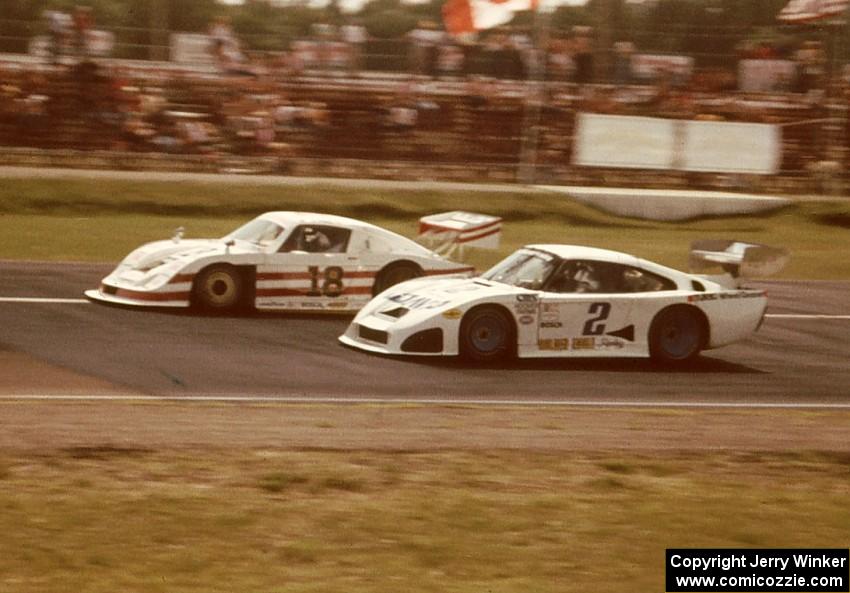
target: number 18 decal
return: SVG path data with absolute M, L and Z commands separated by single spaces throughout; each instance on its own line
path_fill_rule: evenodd
M 307 294 L 309 296 L 316 296 L 337 297 L 342 294 L 344 287 L 342 280 L 343 278 L 343 268 L 338 266 L 330 266 L 324 269 L 324 273 L 322 275 L 318 266 L 309 266 L 308 271 L 310 278 L 310 288 Z
M 604 335 L 606 326 L 604 321 L 607 320 L 611 309 L 611 304 L 606 302 L 595 302 L 589 306 L 588 314 L 596 316 L 589 319 L 584 325 L 582 335 L 590 336 Z

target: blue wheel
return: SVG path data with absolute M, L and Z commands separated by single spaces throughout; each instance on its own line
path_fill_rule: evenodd
M 461 324 L 459 338 L 461 355 L 466 359 L 483 362 L 502 360 L 508 357 L 513 353 L 516 346 L 512 321 L 505 312 L 500 309 L 492 307 L 484 307 L 473 310 L 466 314 Z
M 705 332 L 703 320 L 699 312 L 690 307 L 682 306 L 677 306 L 662 310 L 652 322 L 649 335 L 650 354 L 653 359 L 663 362 L 677 362 L 689 360 L 697 356 L 704 345 Z

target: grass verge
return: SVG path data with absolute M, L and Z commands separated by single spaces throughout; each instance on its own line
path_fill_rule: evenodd
M 38 455 L 5 453 L 0 459 L 0 589 L 9 593 L 72 590 L 84 592 L 258 591 L 303 593 L 323 591 L 372 592 L 399 591 L 478 592 L 662 591 L 665 547 L 845 547 L 850 515 L 846 502 L 847 455 L 820 453 L 667 453 L 650 456 L 536 452 L 530 451 L 392 453 L 371 451 L 197 450 L 147 450 L 77 447 Z
M 833 256 L 846 243 L 850 226 L 850 204 L 805 202 L 765 215 L 705 219 L 679 223 L 665 223 L 619 218 L 555 195 L 526 192 L 507 193 L 423 191 L 347 190 L 329 186 L 287 187 L 179 182 L 175 183 L 92 180 L 41 180 L 7 179 L 0 188 L 0 257 L 12 259 L 66 260 L 115 262 L 142 242 L 169 237 L 176 226 L 188 227 L 187 237 L 219 237 L 256 214 L 269 210 L 312 210 L 345 215 L 367 220 L 409 236 L 415 234 L 419 216 L 459 208 L 502 216 L 506 222 L 501 250 L 476 253 L 469 259 L 481 268 L 489 265 L 521 245 L 536 242 L 577 243 L 622 250 L 679 268 L 686 266 L 689 243 L 696 238 L 721 237 L 786 246 L 792 252 L 792 262 L 780 277 L 808 279 L 850 279 L 850 260 Z

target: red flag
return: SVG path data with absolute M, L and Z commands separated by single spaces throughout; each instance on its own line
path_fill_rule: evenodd
M 510 21 L 517 12 L 537 9 L 538 0 L 447 0 L 442 9 L 444 23 L 447 31 L 454 35 L 468 34 L 502 25 Z
M 847 9 L 850 0 L 791 0 L 780 12 L 777 17 L 781 21 L 789 23 L 803 23 L 832 18 L 840 17 Z

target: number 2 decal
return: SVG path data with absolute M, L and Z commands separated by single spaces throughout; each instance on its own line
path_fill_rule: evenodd
M 310 288 L 306 296 L 316 296 L 337 297 L 342 294 L 344 287 L 342 280 L 344 275 L 343 268 L 336 266 L 330 266 L 325 269 L 322 275 L 318 266 L 309 266 L 308 271 L 310 278 Z
M 604 335 L 606 325 L 603 321 L 607 320 L 611 309 L 611 304 L 606 302 L 594 302 L 590 306 L 587 314 L 596 315 L 585 322 L 581 335 L 590 336 Z

